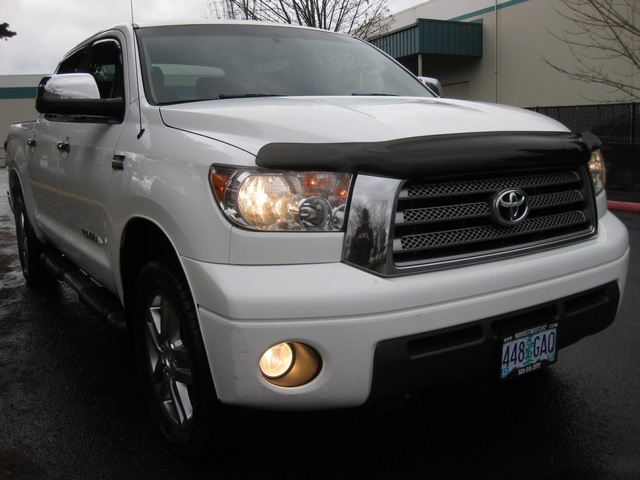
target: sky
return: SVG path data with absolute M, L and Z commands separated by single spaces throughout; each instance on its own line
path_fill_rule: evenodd
M 129 0 L 0 0 L 0 23 L 9 23 L 10 27 L 17 35 L 4 41 L 0 40 L 0 75 L 45 74 L 52 73 L 64 54 L 81 42 L 95 33 L 110 26 L 131 21 L 131 6 Z M 134 0 L 134 17 L 137 22 L 173 19 L 209 18 L 208 0 Z M 389 0 L 390 12 L 397 12 L 426 0 Z

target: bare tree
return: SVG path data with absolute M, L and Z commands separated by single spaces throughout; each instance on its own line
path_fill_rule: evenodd
M 280 23 L 296 24 L 345 33 L 366 39 L 370 39 L 385 33 L 388 29 L 391 22 L 389 15 L 388 0 L 216 0 L 209 2 L 209 9 L 212 15 L 219 18 L 268 21 Z
M 0 23 L 0 39 L 4 39 L 6 41 L 7 39 L 12 37 L 16 35 L 17 33 L 8 29 L 10 25 L 8 23 L 4 22 L 5 23 Z
M 558 71 L 567 75 L 572 79 L 589 83 L 598 83 L 610 89 L 612 93 L 621 93 L 624 101 L 638 100 L 640 96 L 640 24 L 640 2 L 636 0 L 559 0 L 564 8 L 555 8 L 559 15 L 573 22 L 576 30 L 552 35 L 566 44 L 577 61 L 577 65 L 572 68 L 554 63 L 543 56 L 543 61 Z

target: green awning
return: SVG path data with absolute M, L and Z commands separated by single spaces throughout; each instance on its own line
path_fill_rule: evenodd
M 449 55 L 473 57 L 482 57 L 482 23 L 476 23 L 423 19 L 418 19 L 414 25 L 408 26 L 392 32 L 371 41 L 371 43 L 395 58 L 400 58 L 418 54 Z

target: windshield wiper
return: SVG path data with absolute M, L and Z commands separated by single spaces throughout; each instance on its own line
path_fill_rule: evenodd
M 282 96 L 284 95 L 276 94 L 253 93 L 247 93 L 245 94 L 220 94 L 218 98 L 221 99 L 247 98 L 268 97 L 277 97 Z

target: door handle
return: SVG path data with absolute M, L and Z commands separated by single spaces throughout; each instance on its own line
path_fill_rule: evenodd
M 67 141 L 62 141 L 57 144 L 57 149 L 61 152 L 65 152 L 69 153 L 70 151 L 70 143 Z

